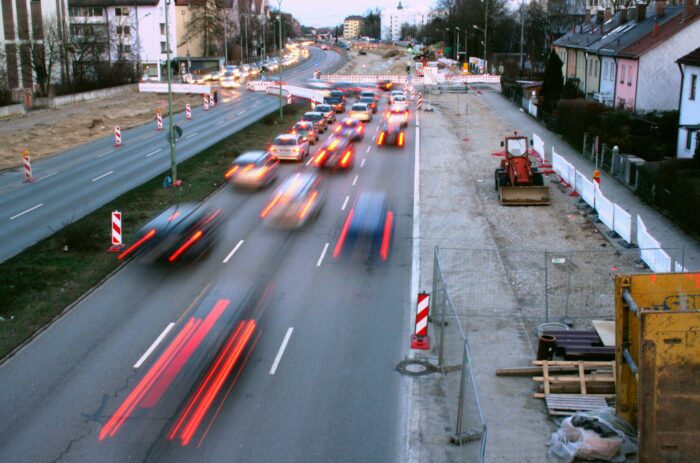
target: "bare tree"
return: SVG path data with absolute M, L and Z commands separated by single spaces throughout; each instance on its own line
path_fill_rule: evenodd
M 186 26 L 186 32 L 184 36 L 184 41 L 191 41 L 201 37 L 202 41 L 202 56 L 210 56 L 216 54 L 218 50 L 218 44 L 222 43 L 224 36 L 224 20 L 229 17 L 225 8 L 218 8 L 216 0 L 207 0 L 201 5 L 192 5 L 192 14 Z M 227 21 L 227 27 L 232 24 Z
M 60 65 L 63 59 L 64 47 L 63 36 L 58 22 L 54 16 L 46 19 L 43 23 L 43 29 L 42 34 L 35 35 L 24 43 L 19 47 L 21 60 L 28 65 L 41 94 L 45 96 L 49 94 L 50 87 L 53 80 L 57 80 L 55 75 L 56 71 L 56 67 Z
M 94 74 L 94 70 L 104 62 L 109 60 L 108 52 L 109 44 L 108 34 L 109 32 L 106 24 L 92 23 L 86 17 L 81 21 L 73 21 L 71 25 L 71 33 L 65 48 L 70 51 L 69 55 L 72 62 L 73 82 L 84 82 L 90 79 L 90 75 Z
M 134 62 L 134 52 L 137 50 L 132 50 L 132 32 L 136 32 L 131 22 L 131 18 L 127 15 L 120 16 L 115 16 L 114 20 L 110 23 L 110 27 L 109 36 L 113 39 L 110 41 L 111 49 L 111 55 L 116 63 Z

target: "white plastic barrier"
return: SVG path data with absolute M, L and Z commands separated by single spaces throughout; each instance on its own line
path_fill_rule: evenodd
M 637 243 L 640 249 L 641 257 L 643 261 L 647 264 L 652 271 L 657 272 L 671 272 L 672 260 L 670 256 L 661 248 L 661 244 L 649 234 L 643 221 L 640 216 L 637 216 Z
M 605 197 L 599 187 L 595 186 L 595 203 L 599 218 L 608 229 L 613 230 L 615 229 L 615 204 Z
M 170 92 L 175 93 L 210 94 L 212 89 L 209 85 L 189 84 L 183 84 L 173 83 L 170 87 Z M 139 92 L 144 93 L 168 93 L 168 83 L 139 83 L 138 88 Z
M 408 81 L 408 77 L 404 75 L 362 75 L 322 74 L 320 80 L 333 81 L 370 82 L 376 82 L 382 80 L 390 80 L 396 83 L 404 83 Z M 474 75 L 452 76 L 447 76 L 442 73 L 434 72 L 436 82 L 446 81 L 451 82 L 480 83 L 500 83 L 502 76 L 494 75 Z M 415 84 L 420 84 L 424 83 L 424 77 L 414 76 L 411 81 Z
M 676 261 L 675 264 L 674 271 L 677 273 L 683 273 L 688 272 L 688 269 L 681 264 L 681 263 Z
M 538 154 L 539 157 L 544 163 L 545 159 L 545 152 L 544 143 L 542 139 L 536 134 L 533 134 L 533 147 L 534 151 Z
M 553 169 L 566 183 L 570 183 L 568 178 L 569 172 L 569 165 L 567 161 L 561 156 L 557 154 L 552 146 L 552 165 Z
M 252 81 L 248 81 L 246 85 L 246 88 L 250 91 L 266 91 L 268 87 L 272 84 L 272 81 L 254 80 Z
M 616 204 L 614 204 L 614 225 L 613 230 L 618 234 L 619 234 L 624 241 L 632 245 L 632 218 L 631 214 L 626 211 Z
M 586 178 L 583 174 L 578 171 L 575 171 L 575 186 L 576 190 L 580 195 L 583 200 L 590 206 L 595 209 L 595 188 L 594 183 Z

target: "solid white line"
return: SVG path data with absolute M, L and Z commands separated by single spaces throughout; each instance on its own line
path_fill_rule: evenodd
M 272 366 L 269 372 L 270 375 L 274 375 L 284 352 L 294 329 L 293 327 L 289 327 L 287 331 L 279 350 L 276 356 Z
M 222 120 L 218 122 L 214 125 L 220 125 L 224 123 L 226 121 Z
M 195 132 L 185 137 L 185 139 L 188 139 L 195 136 L 196 134 L 197 136 L 197 132 Z
M 36 179 L 36 182 L 43 180 L 44 180 L 55 175 L 59 173 L 58 171 L 57 171 L 43 177 L 40 177 Z
M 341 210 L 343 210 L 344 211 L 349 201 L 350 197 L 348 196 L 347 195 L 342 205 Z
M 352 186 L 355 186 L 358 180 L 359 176 L 359 175 L 360 174 L 356 175 L 352 183 Z
M 246 111 L 247 110 L 242 110 L 244 111 L 241 111 L 235 114 L 240 115 L 241 115 L 245 113 Z
M 133 368 L 138 369 L 146 360 L 152 352 L 156 349 L 159 344 L 165 337 L 169 332 L 175 324 L 174 322 L 170 322 L 163 331 L 156 339 L 153 343 L 148 349 L 134 365 Z
M 366 160 L 367 159 L 362 159 L 362 161 L 360 167 L 364 167 Z
M 376 135 L 373 135 L 372 138 L 373 143 L 374 142 L 376 138 Z
M 325 243 L 325 244 L 321 254 L 317 262 L 317 267 L 320 267 L 327 251 L 327 250 L 329 246 L 329 242 Z
M 109 154 L 113 152 L 115 150 L 109 150 L 109 151 L 102 153 L 101 154 L 96 157 L 99 158 L 100 158 Z
M 154 151 L 146 155 L 146 157 L 149 157 L 157 153 L 162 151 L 162 148 L 159 149 Z
M 25 214 L 41 207 L 45 204 L 41 203 L 39 204 L 20 213 L 19 213 L 14 216 L 10 217 L 9 221 L 10 220 L 13 220 Z
M 112 174 L 115 171 L 110 171 L 97 177 L 92 179 L 91 182 L 95 182 L 107 176 Z
M 367 147 L 366 153 L 369 153 L 371 149 L 371 145 Z
M 306 166 L 309 166 L 313 160 L 315 158 L 311 157 L 310 158 L 306 163 Z
M 237 244 L 233 249 L 226 257 L 222 262 L 222 263 L 226 264 L 237 251 L 241 246 L 244 242 L 244 240 L 240 240 Z

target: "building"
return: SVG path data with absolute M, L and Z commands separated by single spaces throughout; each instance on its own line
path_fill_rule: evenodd
M 355 15 L 346 17 L 343 24 L 343 38 L 347 40 L 355 39 L 361 36 L 364 17 Z
M 681 78 L 679 109 L 679 128 L 677 148 L 677 157 L 682 158 L 692 158 L 696 152 L 700 149 L 700 47 L 677 60 Z
M 416 26 L 420 28 L 424 26 L 430 21 L 432 14 L 429 9 L 415 8 L 404 8 L 399 0 L 398 8 L 390 9 L 385 9 L 381 11 L 380 18 L 380 31 L 381 39 L 385 41 L 397 41 L 401 39 L 401 28 L 403 24 L 407 24 L 411 26 Z
M 30 44 L 44 41 L 45 35 L 54 31 L 64 38 L 67 34 L 67 7 L 66 0 L 1 0 L 0 5 L 0 20 L 2 24 L 0 28 L 0 46 L 5 57 L 5 69 L 9 88 L 14 89 L 19 88 L 32 89 L 35 82 L 35 75 L 33 71 L 32 58 L 30 51 Z M 56 72 L 51 76 L 53 80 L 57 80 L 67 71 L 66 61 L 62 59 L 60 63 L 55 63 Z

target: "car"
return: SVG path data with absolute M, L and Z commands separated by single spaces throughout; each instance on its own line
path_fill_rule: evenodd
M 377 94 L 373 91 L 367 90 L 362 90 L 360 93 L 359 98 L 364 98 L 371 97 L 376 102 L 378 102 L 379 98 Z
M 136 253 L 141 253 L 146 261 L 172 264 L 178 261 L 195 258 L 210 248 L 216 239 L 216 232 L 223 219 L 223 212 L 221 208 L 214 208 L 205 204 L 183 203 L 172 206 L 147 223 L 139 232 L 139 237 L 134 244 L 126 249 L 118 256 L 119 260 Z
M 212 79 L 210 74 L 205 72 L 206 73 L 199 73 L 201 74 L 193 73 L 192 76 L 192 82 L 195 84 L 203 84 Z
M 221 87 L 226 88 L 239 88 L 241 84 L 240 83 L 237 79 L 236 77 L 231 74 L 227 74 L 222 77 L 221 76 L 220 83 Z
M 304 157 L 309 154 L 310 145 L 308 141 L 298 134 L 283 134 L 277 136 L 273 141 L 269 149 L 272 154 L 280 160 L 291 160 L 302 161 Z
M 349 116 L 364 122 L 371 122 L 372 118 L 372 110 L 370 106 L 365 103 L 356 103 L 352 105 L 352 106 L 349 112 Z
M 342 90 L 336 89 L 334 89 L 330 91 L 329 95 L 330 97 L 339 98 L 344 102 L 346 98 L 345 95 L 345 94 Z
M 318 172 L 310 171 L 305 171 L 293 174 L 283 181 L 274 193 L 260 215 L 265 221 L 268 226 L 287 229 L 294 229 L 302 227 L 311 220 L 318 216 L 323 206 L 325 198 L 325 188 L 323 178 Z
M 209 75 L 209 80 L 212 81 L 219 81 L 221 77 L 223 74 L 223 72 L 219 70 L 218 70 L 211 72 Z
M 377 145 L 381 146 L 384 145 L 393 145 L 403 147 L 405 143 L 405 132 L 403 128 L 401 120 L 396 121 L 387 118 L 382 121 L 379 134 L 377 138 Z
M 279 168 L 279 160 L 271 153 L 267 151 L 249 151 L 242 154 L 235 159 L 232 166 L 228 169 L 224 176 L 226 180 L 230 181 L 233 186 L 241 188 L 261 188 L 269 185 L 274 182 L 278 174 Z
M 391 105 L 395 107 L 401 108 L 405 108 L 407 109 L 409 103 L 407 99 L 404 95 L 396 95 L 391 98 L 393 99 L 392 100 Z
M 386 79 L 384 80 L 379 80 L 377 83 L 377 87 L 382 90 L 385 91 L 389 91 L 393 88 L 394 84 L 391 80 Z
M 353 118 L 345 118 L 335 129 L 334 133 L 342 137 L 348 138 L 352 141 L 361 141 L 364 137 L 364 124 L 357 119 Z
M 366 97 L 362 97 L 357 101 L 360 103 L 364 103 L 368 105 L 371 109 L 373 113 L 376 113 L 377 109 L 377 104 L 374 98 L 365 96 Z
M 405 93 L 401 90 L 393 90 L 392 89 L 390 98 L 393 99 L 394 96 L 401 95 L 405 96 Z
M 301 135 L 303 139 L 307 141 L 313 145 L 318 141 L 319 137 L 314 127 L 314 124 L 310 122 L 303 122 L 301 121 L 294 124 L 291 134 L 296 134 Z
M 405 107 L 391 105 L 388 112 L 386 115 L 386 119 L 391 120 L 398 121 L 401 123 L 402 127 L 406 127 L 408 124 L 409 110 Z
M 394 214 L 388 207 L 387 193 L 376 191 L 367 191 L 359 194 L 345 221 L 335 246 L 333 254 L 334 258 L 343 257 L 349 257 L 356 253 L 371 260 L 378 255 L 384 262 L 388 259 L 390 252 L 394 226 Z
M 327 104 L 331 105 L 336 113 L 344 113 L 345 111 L 345 104 L 343 100 L 343 99 L 334 96 L 324 97 L 324 103 Z
M 224 72 L 227 74 L 231 74 L 235 76 L 236 77 L 240 77 L 240 69 L 238 66 L 232 65 L 228 65 L 224 67 Z
M 324 133 L 327 128 L 327 122 L 324 114 L 320 112 L 311 111 L 307 112 L 302 116 L 301 121 L 305 121 L 312 122 L 319 133 Z
M 323 104 L 317 104 L 314 111 L 323 113 L 326 118 L 328 124 L 332 124 L 336 122 L 335 109 L 330 105 L 325 103 Z
M 336 170 L 342 169 L 348 171 L 353 167 L 355 154 L 353 144 L 350 139 L 334 135 L 331 135 L 318 150 L 314 157 L 314 165 L 319 168 L 325 169 Z

